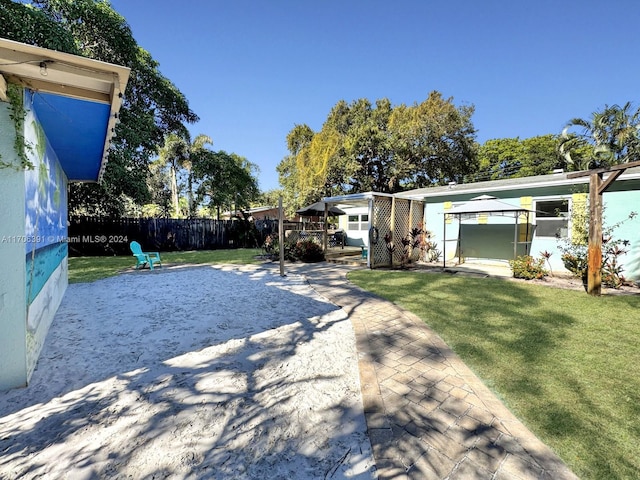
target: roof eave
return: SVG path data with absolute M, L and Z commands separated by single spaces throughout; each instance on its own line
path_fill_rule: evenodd
M 118 115 L 130 73 L 129 68 L 83 57 L 0 38 L 0 72 L 8 82 L 18 84 L 35 91 L 54 94 L 92 102 L 97 102 L 110 105 L 110 114 L 103 144 L 103 153 L 96 181 L 100 182 L 106 168 L 108 152 L 115 130 Z M 92 178 L 84 181 L 94 181 Z
M 512 183 L 507 179 L 498 181 L 492 181 L 493 185 L 486 185 L 490 182 L 482 182 L 467 184 L 453 185 L 436 189 L 432 193 L 430 188 L 421 189 L 413 193 L 410 191 L 397 194 L 399 197 L 417 200 L 421 200 L 425 198 L 442 197 L 448 197 L 459 194 L 468 194 L 483 193 L 488 191 L 493 192 L 529 189 L 534 188 L 558 186 L 567 186 L 589 182 L 589 176 L 568 179 L 565 172 L 559 176 L 556 174 L 548 175 L 546 179 L 539 178 L 532 182 Z M 621 175 L 618 180 L 627 180 L 640 179 L 640 171 Z M 495 184 L 499 182 L 505 182 L 499 186 Z M 455 187 L 465 187 L 462 189 Z

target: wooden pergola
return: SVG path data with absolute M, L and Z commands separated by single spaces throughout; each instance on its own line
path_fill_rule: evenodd
M 604 168 L 566 174 L 568 179 L 590 176 L 589 189 L 589 208 L 590 212 L 589 227 L 588 252 L 587 293 L 591 295 L 597 296 L 601 295 L 602 243 L 603 239 L 602 224 L 602 195 L 621 174 L 627 169 L 633 167 L 640 166 L 640 161 L 636 161 Z M 605 180 L 604 173 L 610 173 Z

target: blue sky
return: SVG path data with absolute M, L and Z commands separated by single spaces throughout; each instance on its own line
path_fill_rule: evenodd
M 189 127 L 193 136 L 203 133 L 214 138 L 213 149 L 234 152 L 259 165 L 261 190 L 279 188 L 276 166 L 287 155 L 286 134 L 298 123 L 319 131 L 331 108 L 340 100 L 389 98 L 393 105 L 420 103 L 435 89 L 459 105 L 475 104 L 474 122 L 479 143 L 495 138 L 521 137 L 560 133 L 565 123 L 573 117 L 585 117 L 607 105 L 630 102 L 637 106 L 640 73 L 638 25 L 640 3 L 636 0 L 535 0 L 449 0 L 445 1 L 421 0 L 330 0 L 318 1 L 296 0 L 185 0 L 111 0 L 112 7 L 128 21 L 136 41 L 160 63 L 160 70 L 184 93 L 201 121 Z

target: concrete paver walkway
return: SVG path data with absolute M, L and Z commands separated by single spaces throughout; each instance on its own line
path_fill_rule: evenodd
M 519 421 L 428 326 L 416 316 L 347 282 L 346 273 L 354 268 L 337 264 L 287 264 L 286 271 L 304 275 L 315 290 L 348 312 L 356 334 L 362 394 L 368 430 L 380 479 L 460 479 L 527 480 L 532 479 L 565 480 L 577 478 L 557 456 Z

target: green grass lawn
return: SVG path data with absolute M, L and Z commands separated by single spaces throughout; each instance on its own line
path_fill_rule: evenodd
M 349 274 L 349 279 L 356 284 L 411 311 L 420 317 L 452 347 L 466 363 L 540 439 L 556 451 L 581 479 L 640 479 L 640 296 L 613 296 L 591 297 L 582 291 L 573 291 L 492 278 L 477 278 L 430 273 L 360 270 Z
M 136 262 L 133 256 L 93 257 L 69 257 L 69 283 L 90 282 L 118 274 L 122 271 L 135 266 Z M 161 252 L 162 264 L 166 266 L 173 265 L 196 264 L 248 264 L 261 262 L 255 257 L 263 252 L 258 249 L 229 249 L 223 250 L 176 252 Z

